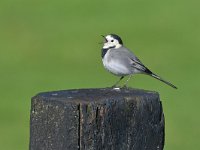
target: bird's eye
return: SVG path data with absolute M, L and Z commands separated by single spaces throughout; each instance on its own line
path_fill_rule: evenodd
M 111 42 L 114 42 L 114 40 L 111 40 Z

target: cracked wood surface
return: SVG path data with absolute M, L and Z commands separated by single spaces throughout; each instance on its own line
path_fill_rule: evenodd
M 162 150 L 164 146 L 164 117 L 158 92 L 154 92 L 135 89 L 117 89 L 105 88 L 103 89 L 86 89 L 70 90 L 49 92 L 41 93 L 32 98 L 30 126 L 30 150 Z

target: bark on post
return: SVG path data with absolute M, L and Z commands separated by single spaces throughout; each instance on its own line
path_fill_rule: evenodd
M 164 117 L 158 92 L 154 92 L 135 89 L 116 89 L 106 88 L 104 89 L 84 89 L 60 91 L 41 93 L 32 98 L 30 126 L 30 150 L 162 150 L 164 146 Z

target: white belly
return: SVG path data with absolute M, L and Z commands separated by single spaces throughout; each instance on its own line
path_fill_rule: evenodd
M 115 75 L 119 76 L 123 76 L 132 74 L 131 70 L 129 69 L 124 65 L 119 62 L 120 61 L 110 59 L 107 57 L 107 53 L 102 60 L 103 62 L 104 67 L 107 69 L 107 70 Z

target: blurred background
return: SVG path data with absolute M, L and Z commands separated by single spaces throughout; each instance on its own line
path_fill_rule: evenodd
M 132 78 L 129 83 L 131 87 L 149 90 L 158 91 L 163 104 L 166 122 L 166 139 L 165 150 L 195 150 L 200 148 L 200 116 L 199 83 L 200 71 L 199 67 L 200 53 L 200 1 L 194 0 L 173 0 L 163 1 L 153 0 L 149 1 L 143 0 L 125 1 L 113 0 L 90 1 L 88 0 L 60 0 L 56 1 L 46 0 L 1 0 L 0 3 L 0 111 L 0 149 L 5 150 L 27 150 L 29 145 L 29 118 L 31 97 L 40 92 L 58 90 L 84 88 L 97 88 L 110 86 L 119 79 L 107 72 L 103 67 L 101 60 L 101 49 L 102 45 L 97 44 L 103 40 L 100 35 L 104 34 L 114 33 L 121 36 L 126 46 L 134 51 L 135 54 L 153 71 L 176 85 L 180 89 L 176 90 L 154 79 L 144 75 L 137 75 Z

